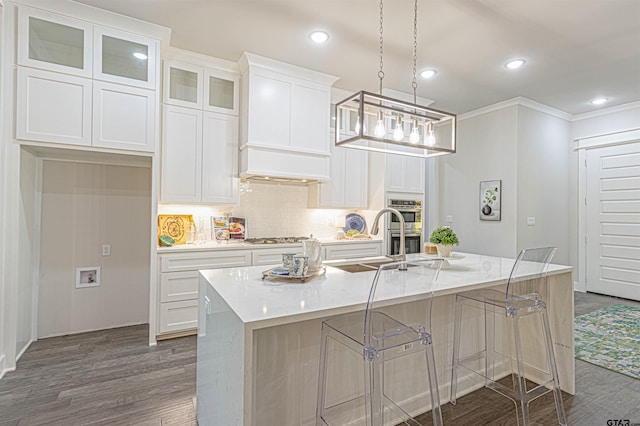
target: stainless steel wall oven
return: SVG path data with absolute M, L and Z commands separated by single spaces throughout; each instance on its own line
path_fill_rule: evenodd
M 414 253 L 420 253 L 422 249 L 422 200 L 408 200 L 390 199 L 388 202 L 388 207 L 398 210 L 405 220 L 405 245 L 407 254 Z M 388 223 L 387 236 L 387 248 L 389 254 L 399 254 L 400 242 L 400 220 L 394 215 L 390 215 L 391 219 Z

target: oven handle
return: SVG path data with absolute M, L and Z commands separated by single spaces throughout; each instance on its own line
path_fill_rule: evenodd
M 422 233 L 405 233 L 405 238 L 408 237 L 415 237 L 422 236 Z M 401 234 L 398 232 L 387 231 L 391 237 L 400 237 Z

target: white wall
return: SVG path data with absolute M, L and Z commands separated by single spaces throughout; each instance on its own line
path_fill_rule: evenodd
M 515 257 L 520 249 L 527 247 L 550 245 L 558 246 L 558 252 L 553 261 L 560 263 L 570 263 L 569 201 L 572 188 L 569 181 L 568 165 L 571 147 L 571 126 L 569 121 L 521 104 L 512 104 L 499 109 L 463 116 L 458 123 L 458 146 L 456 155 L 445 156 L 437 160 L 438 198 L 438 215 L 439 225 L 446 225 L 447 216 L 453 216 L 452 228 L 456 231 L 461 242 L 457 250 L 498 256 Z M 483 221 L 479 219 L 479 183 L 488 180 L 502 180 L 501 221 Z M 528 216 L 535 217 L 536 226 L 527 226 Z
M 627 130 L 636 129 L 640 128 L 640 102 L 637 102 L 619 107 L 603 110 L 597 114 L 586 114 L 573 118 L 572 139 L 576 139 L 619 132 Z
M 460 243 L 457 250 L 490 255 L 513 257 L 516 253 L 516 197 L 517 183 L 516 179 L 517 137 L 517 106 L 513 106 L 460 120 L 457 127 L 457 154 L 441 157 L 437 160 L 438 210 L 438 222 L 431 226 L 445 225 L 446 216 L 453 216 L 452 227 L 458 236 Z M 502 221 L 480 221 L 479 216 L 479 181 L 502 180 Z M 431 229 L 425 235 L 430 236 Z
M 36 268 L 33 268 L 37 261 L 37 246 L 39 227 L 36 226 L 37 205 L 36 201 L 37 175 L 36 169 L 38 161 L 34 155 L 25 150 L 21 150 L 20 155 L 20 213 L 17 225 L 18 229 L 19 243 L 14 245 L 18 250 L 18 280 L 19 284 L 16 289 L 17 294 L 16 317 L 16 354 L 20 355 L 35 338 L 33 317 L 34 313 L 35 277 Z
M 568 265 L 570 251 L 569 228 L 569 199 L 570 191 L 568 167 L 571 149 L 571 125 L 568 121 L 525 106 L 518 106 L 517 191 L 517 216 L 516 220 L 517 238 L 517 251 L 527 247 L 558 246 L 553 262 Z M 527 217 L 535 217 L 535 226 L 527 226 Z
M 45 160 L 43 164 L 42 205 L 42 226 L 38 322 L 38 337 L 65 334 L 149 322 L 149 270 L 150 254 L 149 250 L 151 210 L 151 172 L 148 168 L 64 162 Z M 101 266 L 101 287 L 75 289 L 75 268 Z M 111 244 L 111 256 L 101 256 L 102 244 Z

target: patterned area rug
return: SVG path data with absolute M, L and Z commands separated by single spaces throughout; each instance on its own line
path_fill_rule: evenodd
M 575 348 L 576 358 L 635 378 L 640 380 L 640 308 L 631 307 L 619 304 L 576 317 L 575 322 Z

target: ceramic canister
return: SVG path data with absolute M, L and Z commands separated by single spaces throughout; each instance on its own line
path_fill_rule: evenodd
M 309 260 L 308 256 L 301 255 L 297 255 L 293 257 L 293 266 L 292 275 L 300 277 L 307 275 L 308 269 L 308 262 Z
M 293 269 L 293 263 L 294 253 L 285 253 L 283 254 L 282 255 L 282 261 L 283 267 L 289 269 L 290 273 Z

